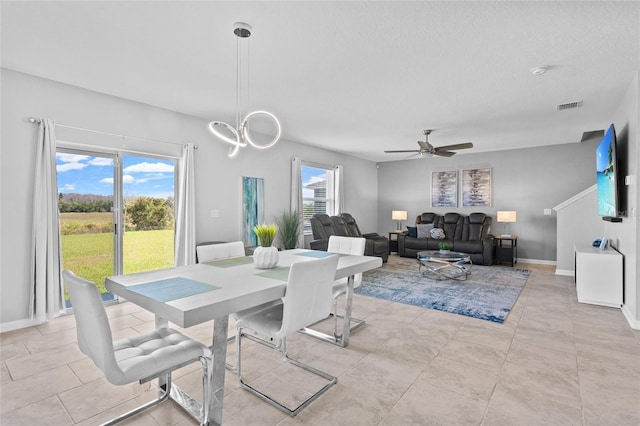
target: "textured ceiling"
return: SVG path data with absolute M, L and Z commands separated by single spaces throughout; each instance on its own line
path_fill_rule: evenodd
M 235 122 L 236 41 L 232 31 L 234 21 L 246 21 L 254 27 L 249 47 L 249 108 L 266 108 L 281 119 L 285 139 L 318 146 L 376 161 L 403 159 L 403 154 L 384 154 L 382 150 L 415 149 L 424 129 L 435 129 L 428 140 L 435 146 L 473 141 L 475 147 L 465 153 L 579 142 L 583 132 L 607 128 L 626 88 L 640 67 L 640 2 L 324 2 L 150 2 L 21 2 L 2 1 L 2 67 L 208 119 Z M 581 108 L 556 112 L 557 104 L 583 100 Z M 536 65 L 550 65 L 548 73 L 535 77 L 528 71 Z

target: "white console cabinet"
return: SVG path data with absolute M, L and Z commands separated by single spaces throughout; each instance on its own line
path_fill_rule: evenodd
M 614 249 L 608 248 L 601 250 L 595 247 L 584 245 L 575 245 L 575 277 L 578 302 L 620 308 L 623 302 L 623 255 Z

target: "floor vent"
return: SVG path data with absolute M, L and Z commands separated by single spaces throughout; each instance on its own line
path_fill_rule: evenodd
M 577 101 L 575 102 L 571 102 L 557 105 L 557 111 L 561 111 L 569 109 L 573 109 L 582 107 L 583 101 Z

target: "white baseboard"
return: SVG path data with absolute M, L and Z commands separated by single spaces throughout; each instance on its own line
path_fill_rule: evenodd
M 46 318 L 36 318 L 32 319 L 28 318 L 27 319 L 23 319 L 0 324 L 0 333 L 2 333 L 19 329 L 24 328 L 30 327 L 46 323 L 47 322 Z
M 517 258 L 517 262 L 520 263 L 538 264 L 545 265 L 552 265 L 552 266 L 556 265 L 556 262 L 554 261 L 545 260 L 533 259 Z
M 640 330 L 640 320 L 634 318 L 632 314 L 632 313 L 627 306 L 628 305 L 623 305 L 621 308 L 623 314 L 631 327 L 631 328 L 635 329 Z
M 555 274 L 557 275 L 574 277 L 575 275 L 575 271 L 573 270 L 566 270 L 556 269 L 556 270 Z

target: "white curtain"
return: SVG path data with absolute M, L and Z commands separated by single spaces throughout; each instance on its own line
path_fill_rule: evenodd
M 194 144 L 184 144 L 182 151 L 182 155 L 179 161 L 178 180 L 178 187 L 176 190 L 176 208 L 175 231 L 175 266 L 182 266 L 196 263 L 195 202 L 194 173 Z
M 344 167 L 340 165 L 336 165 L 334 169 L 335 201 L 335 214 L 337 215 L 344 212 L 345 207 L 344 198 Z
M 55 121 L 42 118 L 39 125 L 36 154 L 33 207 L 32 242 L 30 297 L 30 303 L 29 307 L 31 318 L 40 321 L 54 318 L 65 312 L 64 292 L 61 274 L 61 252 L 59 222 L 56 156 Z
M 302 192 L 301 171 L 302 161 L 300 157 L 293 157 L 292 161 L 291 178 L 291 212 L 297 212 L 299 216 L 299 220 L 301 224 L 301 232 L 299 233 L 298 242 L 295 247 L 304 248 L 304 232 L 302 232 L 303 214 L 303 197 Z

